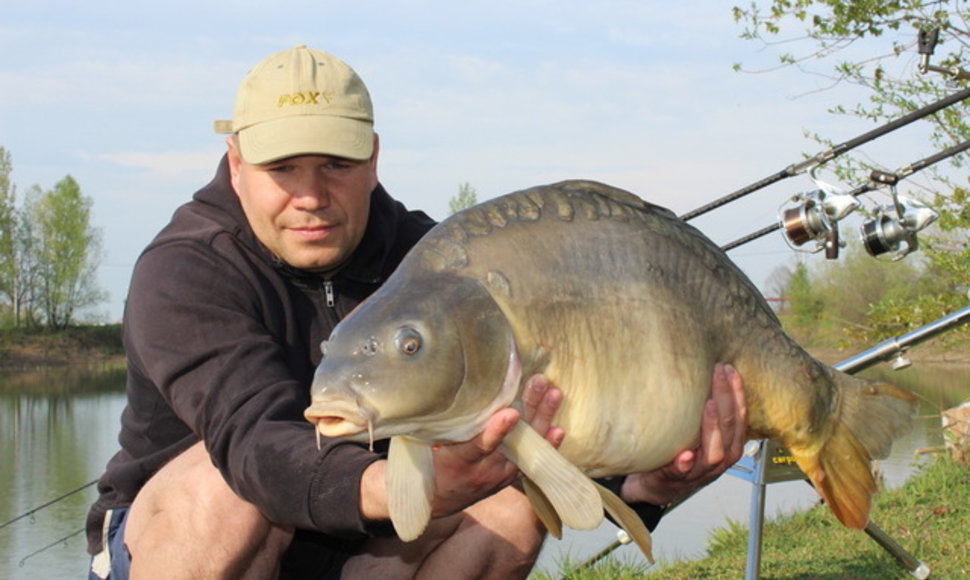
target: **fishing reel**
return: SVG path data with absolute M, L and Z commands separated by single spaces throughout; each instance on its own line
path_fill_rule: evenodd
M 784 205 L 779 209 L 781 226 L 784 230 L 785 239 L 794 250 L 815 253 L 825 249 L 826 259 L 837 259 L 840 246 L 845 247 L 845 242 L 839 237 L 838 222 L 844 218 L 861 205 L 857 198 L 816 178 L 814 170 L 809 174 L 819 189 L 797 194 L 788 201 L 796 205 L 786 209 Z M 799 249 L 808 242 L 814 242 L 814 247 L 807 249 Z
M 861 225 L 861 236 L 864 247 L 871 256 L 889 261 L 898 261 L 918 249 L 917 232 L 932 224 L 939 216 L 938 212 L 918 201 L 898 195 L 894 185 L 892 189 L 893 204 L 878 207 L 873 217 Z

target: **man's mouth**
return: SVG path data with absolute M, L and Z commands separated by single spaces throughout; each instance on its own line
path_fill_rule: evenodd
M 335 226 L 312 226 L 292 227 L 288 229 L 302 239 L 313 241 L 314 240 L 320 240 L 328 237 L 333 230 Z

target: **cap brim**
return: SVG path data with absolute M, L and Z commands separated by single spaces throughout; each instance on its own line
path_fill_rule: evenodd
M 356 160 L 366 160 L 372 156 L 374 139 L 372 123 L 346 117 L 315 115 L 286 117 L 262 122 L 239 131 L 239 143 L 241 156 L 246 162 L 255 165 L 264 164 L 299 155 L 327 155 Z

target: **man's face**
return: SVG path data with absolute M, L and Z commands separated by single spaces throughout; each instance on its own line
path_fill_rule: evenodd
M 247 164 L 240 156 L 235 142 L 231 137 L 227 141 L 232 183 L 248 221 L 258 239 L 279 258 L 291 266 L 312 271 L 328 272 L 344 264 L 362 239 L 368 220 L 371 193 L 377 184 L 377 139 L 375 135 L 374 152 L 370 160 L 356 161 L 321 155 L 298 156 L 263 165 Z

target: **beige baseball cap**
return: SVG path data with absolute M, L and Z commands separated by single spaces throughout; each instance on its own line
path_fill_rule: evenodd
M 217 133 L 237 133 L 241 156 L 249 164 L 263 164 L 298 155 L 321 154 L 357 160 L 369 159 L 373 150 L 373 109 L 367 88 L 354 70 L 341 60 L 327 53 L 301 45 L 269 56 L 250 71 L 239 86 L 232 121 L 215 121 L 214 127 Z

